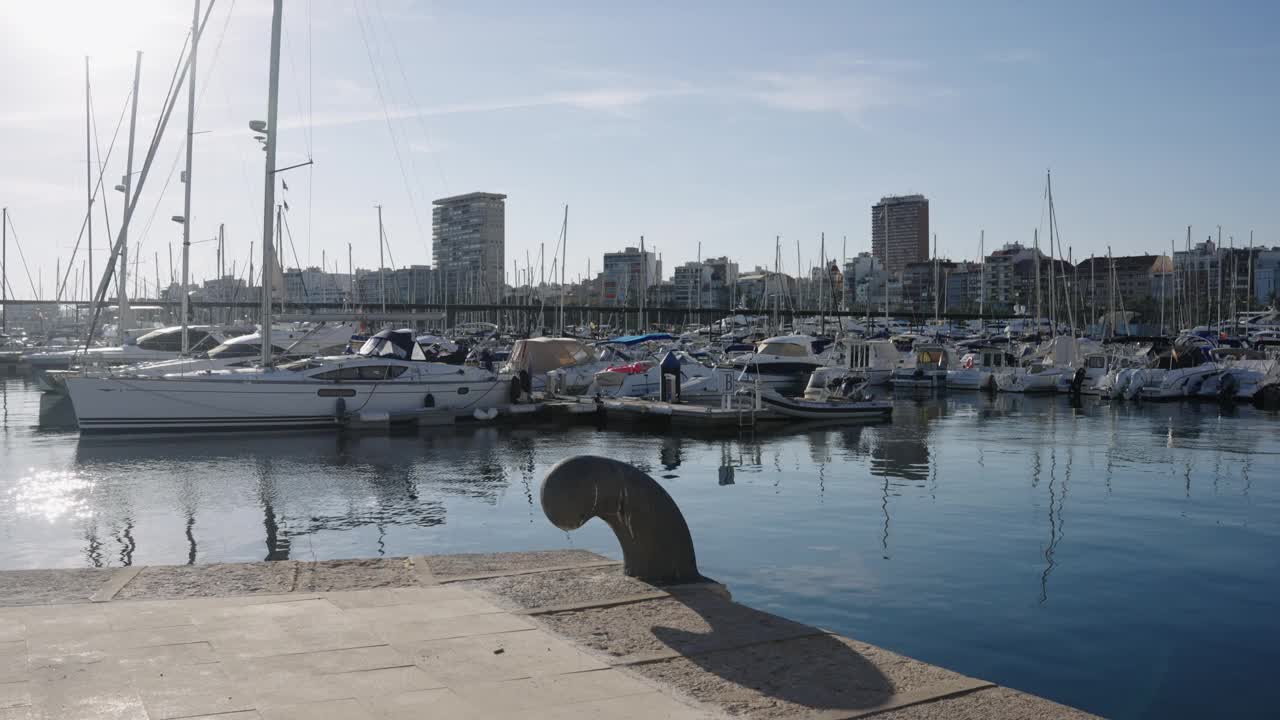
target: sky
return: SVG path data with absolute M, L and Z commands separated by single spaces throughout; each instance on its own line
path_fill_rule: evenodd
M 735 256 L 743 269 L 773 264 L 775 237 L 781 238 L 784 271 L 818 263 L 823 233 L 829 258 L 870 250 L 870 206 L 885 194 L 926 194 L 941 256 L 976 259 L 983 231 L 987 251 L 1045 233 L 1045 174 L 1050 171 L 1061 242 L 1075 256 L 1159 252 L 1222 231 L 1223 243 L 1280 245 L 1280 137 L 1280 5 L 1268 2 L 885 3 L 857 2 L 430 2 L 415 0 L 285 0 L 279 165 L 315 161 L 288 173 L 286 264 L 347 268 L 348 242 L 356 268 L 378 266 L 377 209 L 382 204 L 391 265 L 430 264 L 432 199 L 474 191 L 506 193 L 507 274 L 545 250 L 548 273 L 568 205 L 567 276 L 598 272 L 602 254 L 644 241 L 661 253 L 666 271 L 698 256 Z M 106 257 L 103 203 L 117 232 L 124 197 L 111 189 L 124 173 L 127 101 L 136 49 L 143 55 L 136 165 L 140 167 L 191 23 L 192 3 L 184 0 L 6 2 L 0 37 L 0 203 L 11 210 L 10 284 L 19 295 L 52 297 L 56 264 L 85 263 L 85 241 L 72 261 L 86 206 L 84 57 L 89 55 L 97 154 L 90 165 L 95 183 L 105 157 L 104 190 L 94 212 L 95 274 Z M 246 124 L 266 116 L 271 3 L 267 0 L 216 0 L 199 49 L 192 181 L 192 277 L 213 276 L 218 225 L 239 274 L 262 243 L 263 153 Z M 183 194 L 179 176 L 186 124 L 185 92 L 159 144 L 131 229 L 145 282 L 168 284 L 170 245 L 179 264 Z

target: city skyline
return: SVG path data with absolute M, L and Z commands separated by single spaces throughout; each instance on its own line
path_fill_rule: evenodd
M 1182 247 L 1188 223 L 1196 243 L 1223 227 L 1223 244 L 1280 245 L 1270 169 L 1280 161 L 1265 122 L 1277 109 L 1267 83 L 1280 51 L 1265 31 L 1278 12 L 1267 4 L 1240 4 L 1238 13 L 1211 12 L 1193 5 L 1090 5 L 1046 33 L 1045 10 L 1015 6 L 875 8 L 814 3 L 800 12 L 720 6 L 637 9 L 486 7 L 360 2 L 285 6 L 281 164 L 315 159 L 315 166 L 287 174 L 292 244 L 284 249 L 287 266 L 346 265 L 346 244 L 354 244 L 355 266 L 377 266 L 376 204 L 382 204 L 394 265 L 431 264 L 431 200 L 477 190 L 508 194 L 506 257 L 518 259 L 555 246 L 565 203 L 569 206 L 568 277 L 573 280 L 607 253 L 638 244 L 640 235 L 671 269 L 697 257 L 729 256 L 747 270 L 772 265 L 774 237 L 782 236 L 784 270 L 815 265 L 822 232 L 830 259 L 871 249 L 867 209 L 883 196 L 919 193 L 928 197 L 941 257 L 976 259 L 979 232 L 985 229 L 987 252 L 1013 241 L 1028 245 L 1043 220 L 1044 172 L 1051 167 L 1063 241 L 1077 261 L 1092 254 L 1168 253 L 1170 240 Z M 98 142 L 105 155 L 131 79 L 134 48 L 144 50 L 138 164 L 190 20 L 190 4 L 174 1 L 105 9 L 86 1 L 55 11 L 37 4 L 22 7 L 3 29 L 7 110 L 0 114 L 0 203 L 8 207 L 33 281 L 50 297 L 54 266 L 69 259 L 84 212 L 84 54 L 90 55 Z M 199 242 L 226 222 L 228 254 L 244 267 L 260 241 L 261 155 L 246 122 L 265 116 L 267 4 L 219 0 L 202 39 L 193 191 L 192 276 L 213 276 L 213 245 Z M 141 274 L 150 279 L 156 255 L 166 276 L 168 245 L 178 247 L 182 189 L 175 172 L 185 118 L 179 102 L 140 202 L 132 236 L 141 242 Z M 106 236 L 100 214 L 104 201 L 118 224 L 120 196 L 107 189 L 96 207 L 95 270 L 100 272 Z M 17 295 L 30 295 L 26 273 L 11 263 L 10 283 Z M 119 178 L 120 141 L 103 179 L 108 188 Z M 491 53 L 466 52 L 483 37 L 496 44 Z M 1083 31 L 1092 40 L 1087 54 L 1074 46 Z M 715 35 L 713 54 L 699 40 Z M 1160 33 L 1136 32 L 1156 22 Z

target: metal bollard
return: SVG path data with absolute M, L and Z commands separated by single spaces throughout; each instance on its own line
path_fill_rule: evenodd
M 622 548 L 625 574 L 655 584 L 678 584 L 706 581 L 698 571 L 690 532 L 679 508 L 662 486 L 645 473 L 626 463 L 598 456 L 576 456 L 562 461 L 553 467 L 544 479 L 541 490 L 541 505 L 548 519 L 558 528 L 569 531 L 580 527 L 593 517 L 598 517 L 611 527 Z

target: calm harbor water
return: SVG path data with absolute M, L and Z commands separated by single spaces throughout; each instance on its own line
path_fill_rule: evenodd
M 1118 718 L 1272 717 L 1280 698 L 1273 676 L 1280 654 L 1280 417 L 1247 408 L 1224 410 L 1209 404 L 1115 405 L 1045 398 L 967 394 L 897 400 L 892 425 L 798 427 L 731 437 L 696 438 L 598 429 L 590 426 L 447 429 L 409 436 L 285 434 L 81 438 L 64 427 L 68 408 L 49 405 L 27 381 L 4 379 L 0 446 L 0 569 L 296 559 L 583 547 L 617 558 L 617 543 L 598 521 L 568 536 L 550 526 L 537 504 L 538 483 L 550 465 L 569 455 L 595 452 L 631 462 L 663 481 L 689 520 L 703 573 L 725 582 L 739 600 L 983 678 Z

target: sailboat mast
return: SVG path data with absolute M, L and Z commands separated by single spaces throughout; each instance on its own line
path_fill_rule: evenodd
M 130 327 L 127 288 L 128 254 L 128 235 L 132 195 L 133 165 L 141 62 L 142 52 L 137 50 L 131 106 L 130 124 L 127 148 L 126 173 L 123 179 L 125 210 L 125 217 L 121 228 L 120 253 L 118 259 L 118 293 L 119 335 L 122 346 L 126 337 L 126 330 Z
M 182 315 L 181 350 L 184 356 L 189 353 L 189 295 L 188 291 L 191 218 L 191 196 L 195 104 L 196 94 L 197 59 L 200 13 L 200 0 L 194 0 L 190 61 L 190 80 L 188 88 L 187 127 L 185 150 L 186 168 L 183 174 L 184 189 L 183 240 L 181 290 L 181 311 Z
M 1219 332 L 1221 332 L 1222 324 L 1222 291 L 1223 287 L 1222 276 L 1222 268 L 1223 264 L 1221 250 L 1221 238 L 1222 230 L 1220 224 L 1217 227 L 1217 241 L 1215 247 L 1215 256 L 1217 268 L 1217 297 L 1216 301 L 1217 307 L 1217 327 Z
M 7 229 L 8 225 L 7 214 L 7 206 L 0 211 L 0 332 L 7 332 L 7 291 L 8 287 L 7 276 Z
M 93 232 L 92 209 L 94 198 L 92 171 L 91 129 L 92 125 L 89 57 L 85 56 L 85 87 L 86 109 L 85 141 L 86 153 L 86 198 L 87 216 L 86 225 L 88 249 L 88 268 L 89 276 L 93 277 Z
M 1038 227 L 1033 232 L 1034 286 L 1034 295 L 1036 332 L 1039 333 L 1040 323 L 1042 308 L 1040 274 L 1040 255 L 1038 237 Z
M 382 214 L 382 207 L 380 204 L 376 206 L 378 219 L 379 262 L 379 276 L 381 303 L 381 312 L 386 314 L 386 297 L 384 247 L 384 228 Z
M 1253 279 L 1253 230 L 1250 230 L 1250 236 L 1248 254 L 1246 288 L 1246 312 L 1251 311 L 1253 298 L 1253 287 L 1252 283 Z
M 983 332 L 985 328 L 984 318 L 985 300 L 985 228 L 980 231 L 980 245 L 979 260 L 980 282 L 979 315 L 979 332 Z
M 646 331 L 647 325 L 645 315 L 645 302 L 647 293 L 648 281 L 648 268 L 647 255 L 645 249 L 645 240 L 643 234 L 640 237 L 641 261 L 641 280 L 639 292 L 639 316 L 640 326 L 639 331 L 642 335 Z
M 568 207 L 566 203 L 564 210 L 564 216 L 562 225 L 561 242 L 561 274 L 560 283 L 559 334 L 563 337 L 565 334 L 565 290 L 567 258 L 567 237 Z
M 934 268 L 933 287 L 935 310 L 935 327 L 940 321 L 940 299 L 939 276 L 939 261 L 937 253 L 937 234 L 934 232 L 933 243 L 933 262 Z
M 1047 170 L 1046 175 L 1046 190 L 1048 199 L 1049 231 L 1049 294 L 1051 338 L 1056 338 L 1057 320 L 1055 277 L 1057 264 L 1054 248 L 1054 222 L 1053 203 L 1051 187 L 1051 174 Z
M 278 102 L 282 12 L 283 0 L 273 0 L 269 80 L 268 111 L 266 123 L 265 142 L 263 246 L 263 279 L 260 308 L 261 320 L 261 361 L 264 371 L 270 366 L 272 355 L 271 330 L 271 293 L 270 280 L 274 255 L 272 247 L 273 240 L 274 178 L 276 168 Z

